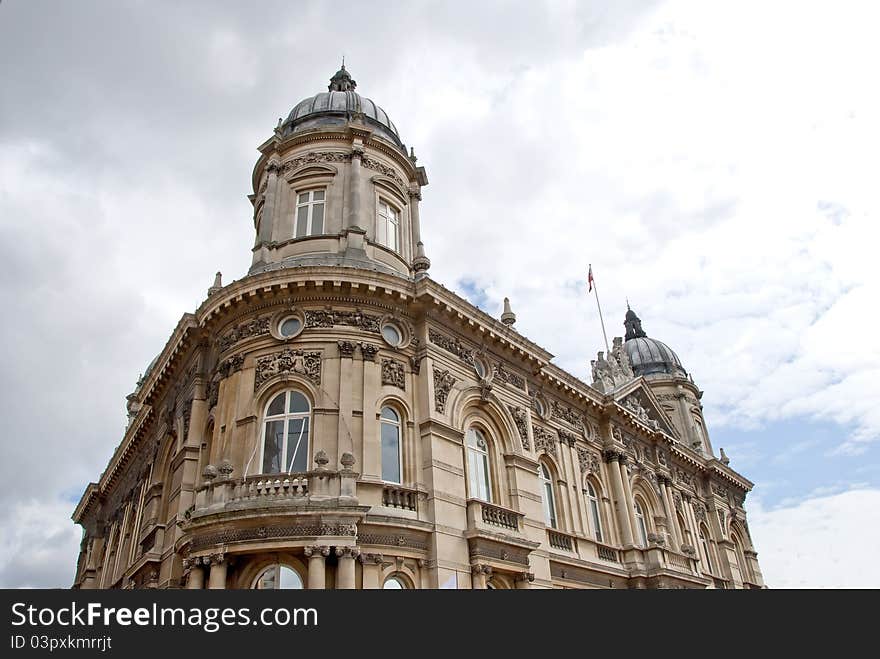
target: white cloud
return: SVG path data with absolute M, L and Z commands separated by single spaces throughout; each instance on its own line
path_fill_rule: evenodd
M 880 564 L 873 560 L 865 560 L 880 543 L 880 526 L 876 525 L 877 511 L 880 507 L 880 489 L 862 488 L 825 496 L 817 496 L 786 507 L 765 510 L 757 498 L 748 504 L 751 535 L 759 554 L 758 558 L 765 581 L 770 588 L 880 588 Z

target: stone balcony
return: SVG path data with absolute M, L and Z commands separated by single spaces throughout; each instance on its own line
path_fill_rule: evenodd
M 523 520 L 525 515 L 514 510 L 476 499 L 468 499 L 467 504 L 467 523 L 469 531 L 485 531 L 491 534 L 502 533 L 521 533 L 523 529 Z

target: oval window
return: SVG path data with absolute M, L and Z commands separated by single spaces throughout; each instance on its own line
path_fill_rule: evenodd
M 385 324 L 382 328 L 381 333 L 386 342 L 395 347 L 399 346 L 402 340 L 402 335 L 400 330 L 393 324 Z
M 279 334 L 283 337 L 288 338 L 296 335 L 301 330 L 303 325 L 301 319 L 295 316 L 289 316 L 282 320 L 279 325 Z

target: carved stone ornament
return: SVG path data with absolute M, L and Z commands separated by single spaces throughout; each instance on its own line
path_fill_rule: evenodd
M 448 370 L 441 370 L 433 368 L 435 410 L 440 413 L 444 413 L 447 400 L 450 391 L 455 382 L 457 381 L 455 377 L 450 374 Z
M 314 164 L 340 162 L 346 162 L 351 158 L 350 154 L 335 152 L 309 152 L 307 154 L 294 158 L 283 163 L 281 167 L 283 173 L 288 173 L 308 164 Z
M 526 389 L 525 379 L 520 376 L 505 369 L 501 362 L 497 362 L 494 366 L 493 377 L 497 380 L 511 385 L 519 389 L 524 390 Z
M 383 385 L 391 385 L 399 388 L 405 391 L 405 368 L 403 363 L 393 359 L 382 359 L 381 364 L 381 376 Z
M 223 335 L 218 341 L 218 347 L 220 352 L 224 352 L 240 341 L 245 339 L 270 333 L 270 318 L 266 317 L 253 319 L 234 328 Z
M 578 447 L 577 449 L 578 459 L 581 471 L 585 474 L 592 473 L 598 473 L 600 468 L 600 458 L 599 454 L 586 448 Z
M 364 313 L 359 310 L 355 311 L 344 311 L 325 309 L 327 310 L 311 310 L 305 311 L 305 328 L 331 328 L 335 326 L 352 326 L 368 332 L 380 334 L 380 320 L 379 316 Z
M 591 360 L 591 368 L 593 381 L 591 386 L 601 392 L 610 393 L 618 387 L 633 380 L 634 374 L 622 341 L 622 337 L 614 337 L 612 350 L 606 360 L 604 351 L 599 351 L 596 360 Z
M 511 405 L 507 405 L 508 409 L 513 417 L 516 426 L 521 439 L 522 446 L 524 450 L 530 450 L 530 446 L 528 438 L 528 426 L 527 413 L 524 409 Z
M 340 357 L 352 359 L 357 345 L 355 342 L 339 340 L 337 343 L 340 353 Z
M 697 520 L 702 521 L 706 521 L 706 508 L 702 502 L 698 501 L 694 501 L 693 506 L 694 514 Z
M 459 340 L 445 335 L 433 329 L 429 329 L 429 341 L 450 353 L 457 356 L 463 361 L 469 364 L 473 364 L 473 357 L 474 351 L 468 348 Z
M 571 447 L 575 446 L 577 439 L 574 434 L 562 429 L 558 429 L 557 431 L 559 438 L 560 443 L 564 443 Z
M 362 167 L 376 171 L 392 179 L 402 187 L 405 187 L 403 180 L 392 167 L 386 165 L 372 158 L 362 155 L 361 160 Z
M 317 351 L 309 352 L 287 348 L 279 352 L 256 359 L 256 373 L 254 385 L 255 391 L 268 380 L 283 373 L 296 373 L 304 376 L 316 384 L 321 384 L 321 352 Z
M 535 444 L 535 451 L 539 452 L 542 451 L 555 457 L 557 440 L 553 433 L 539 426 L 535 425 L 533 427 L 533 432 Z
M 377 353 L 378 353 L 379 347 L 375 345 L 362 342 L 361 341 L 360 346 L 362 355 L 364 360 L 373 362 Z
M 728 489 L 720 484 L 714 483 L 712 485 L 712 491 L 718 496 L 725 499 L 728 497 Z
M 582 427 L 583 420 L 580 414 L 569 407 L 560 404 L 555 401 L 551 401 L 551 415 L 553 418 L 560 419 L 572 426 L 578 428 Z
M 244 354 L 238 354 L 230 357 L 224 361 L 216 368 L 221 378 L 225 379 L 234 373 L 240 371 L 244 363 Z

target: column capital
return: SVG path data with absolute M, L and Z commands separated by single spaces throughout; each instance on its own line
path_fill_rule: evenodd
M 353 546 L 336 546 L 335 549 L 335 555 L 340 558 L 355 559 L 360 555 L 361 551 L 359 547 Z
M 625 455 L 620 451 L 616 449 L 605 449 L 603 452 L 603 458 L 606 463 L 617 462 L 621 460 L 622 457 L 625 461 Z
M 224 563 L 226 559 L 226 554 L 222 552 L 218 552 L 202 558 L 206 565 L 219 565 Z
M 360 553 L 360 549 L 358 559 L 363 565 L 380 565 L 384 562 L 384 558 L 382 554 L 368 553 Z
M 472 574 L 476 576 L 483 574 L 488 578 L 492 576 L 493 571 L 492 567 L 486 564 L 472 564 Z
M 329 556 L 330 551 L 330 547 L 325 545 L 312 545 L 304 547 L 304 553 L 308 558 L 317 557 L 325 557 Z

